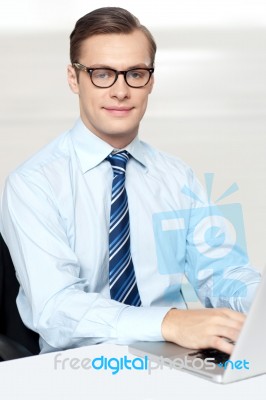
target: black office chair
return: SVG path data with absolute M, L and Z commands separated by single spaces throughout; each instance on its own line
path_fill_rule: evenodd
M 40 352 L 39 343 L 39 336 L 37 333 L 30 330 L 23 324 L 18 311 L 16 303 L 16 299 L 19 289 L 19 284 L 16 277 L 12 260 L 8 249 L 1 235 L 0 236 L 0 361 L 8 360 L 25 357 L 38 354 Z

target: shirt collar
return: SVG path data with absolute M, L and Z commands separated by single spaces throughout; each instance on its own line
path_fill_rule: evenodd
M 80 118 L 79 118 L 74 126 L 71 131 L 73 145 L 76 153 L 79 159 L 82 171 L 84 173 L 100 164 L 114 149 L 114 148 L 104 141 L 89 131 Z M 137 137 L 125 148 L 131 155 L 131 156 L 145 167 L 147 166 L 147 164 L 143 152 L 143 147 L 141 143 Z

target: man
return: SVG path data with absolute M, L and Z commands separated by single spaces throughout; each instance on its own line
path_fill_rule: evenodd
M 68 68 L 68 80 L 71 90 L 79 96 L 80 118 L 71 130 L 60 136 L 12 173 L 7 180 L 2 202 L 2 230 L 14 262 L 21 287 L 17 302 L 24 324 L 39 333 L 42 352 L 104 342 L 115 343 L 128 343 L 133 340 L 168 340 L 186 347 L 197 348 L 213 347 L 229 354 L 245 320 L 243 312 L 247 311 L 259 280 L 259 274 L 249 266 L 242 252 L 234 252 L 229 262 L 217 262 L 208 254 L 202 258 L 195 245 L 194 229 L 195 221 L 204 208 L 195 198 L 205 199 L 204 192 L 190 169 L 178 159 L 160 152 L 137 139 L 139 124 L 146 110 L 148 98 L 154 86 L 154 61 L 156 45 L 150 32 L 128 11 L 114 6 L 96 10 L 79 19 L 70 37 L 71 64 Z M 190 280 L 202 302 L 210 308 L 201 310 L 187 310 L 180 289 L 183 273 Z M 160 237 L 160 230 L 156 224 L 163 216 L 163 232 L 178 231 L 177 220 L 170 215 L 181 210 L 190 210 L 185 226 L 181 227 L 177 242 L 169 239 L 166 247 Z M 196 196 L 186 196 L 184 187 Z M 195 239 L 200 241 L 201 233 Z

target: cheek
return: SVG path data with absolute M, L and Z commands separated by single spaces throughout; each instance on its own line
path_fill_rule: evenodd
M 81 106 L 82 106 L 84 110 L 86 110 L 87 113 L 91 113 L 95 112 L 96 109 L 99 108 L 99 101 L 98 97 L 92 92 L 94 91 L 89 88 L 84 90 L 84 87 L 80 92 L 79 94 Z
M 148 99 L 148 94 L 146 91 L 146 93 L 142 95 L 139 99 L 139 104 L 142 111 L 144 109 L 145 110 L 147 105 Z

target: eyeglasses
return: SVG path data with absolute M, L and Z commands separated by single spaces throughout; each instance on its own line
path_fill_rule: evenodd
M 151 76 L 154 71 L 154 68 L 135 68 L 125 71 L 119 71 L 109 68 L 93 68 L 87 67 L 77 62 L 73 63 L 73 65 L 76 69 L 87 72 L 89 74 L 91 81 L 93 85 L 99 88 L 108 88 L 112 86 L 117 80 L 120 74 L 124 76 L 125 81 L 127 85 L 133 88 L 141 88 L 147 85 L 150 80 Z

